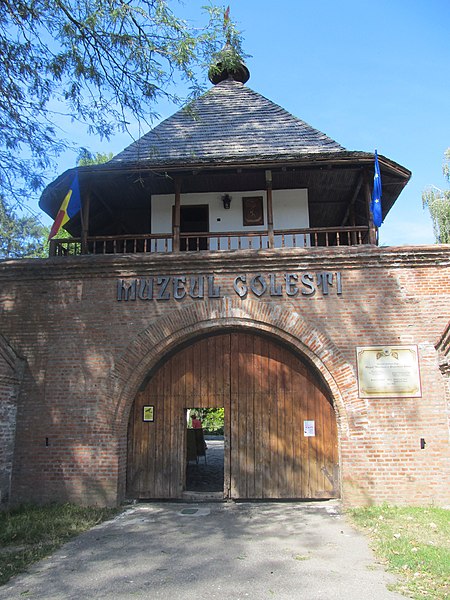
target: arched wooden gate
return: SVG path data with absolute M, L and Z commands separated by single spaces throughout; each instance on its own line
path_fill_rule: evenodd
M 336 416 L 324 386 L 309 366 L 290 350 L 271 339 L 257 334 L 233 332 L 203 338 L 176 352 L 159 368 L 136 398 L 131 411 L 128 430 L 127 497 L 142 498 L 181 498 L 185 487 L 186 426 L 185 407 L 225 407 L 225 466 L 224 497 L 245 499 L 282 498 L 328 498 L 338 496 L 338 458 Z M 143 421 L 144 406 L 154 406 L 153 421 Z

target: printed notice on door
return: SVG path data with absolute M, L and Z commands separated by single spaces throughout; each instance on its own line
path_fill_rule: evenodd
M 408 397 L 421 397 L 421 389 L 417 346 L 375 346 L 373 347 L 357 347 L 357 356 L 359 397 L 364 398 Z
M 307 437 L 315 437 L 315 421 L 313 420 L 305 420 L 304 423 L 304 436 Z

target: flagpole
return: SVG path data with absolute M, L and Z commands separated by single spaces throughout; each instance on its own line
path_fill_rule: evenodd
M 372 199 L 370 207 L 370 211 L 373 219 L 373 224 L 378 230 L 382 223 L 382 206 L 381 202 L 382 196 L 382 190 L 381 173 L 379 165 L 378 156 L 377 150 L 375 150 L 374 157 L 374 177 L 373 184 Z M 376 240 L 378 240 L 378 236 L 376 236 Z
M 377 236 L 376 231 L 373 220 L 373 215 L 371 209 L 372 196 L 371 183 L 370 185 L 371 177 L 371 173 L 365 169 L 364 174 L 365 183 L 364 187 L 366 202 L 366 208 L 368 220 L 369 230 L 369 244 L 377 245 Z

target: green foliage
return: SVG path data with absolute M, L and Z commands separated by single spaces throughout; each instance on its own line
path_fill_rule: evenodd
M 102 153 L 98 152 L 94 155 L 85 148 L 83 148 L 80 153 L 77 162 L 77 166 L 88 166 L 100 164 L 104 164 L 113 158 L 113 152 L 107 153 Z
M 37 190 L 44 185 L 44 173 L 61 151 L 73 145 L 56 125 L 63 117 L 79 123 L 90 132 L 106 139 L 117 131 L 126 131 L 130 119 L 149 124 L 156 115 L 155 108 L 157 100 L 165 98 L 180 105 L 203 90 L 197 73 L 200 66 L 203 78 L 214 54 L 221 48 L 225 39 L 231 39 L 236 49 L 240 49 L 240 38 L 229 19 L 224 26 L 223 8 L 209 6 L 203 27 L 194 27 L 176 16 L 165 0 L 18 0 L 4 0 L 0 4 L 0 185 L 0 192 L 9 198 L 22 199 L 29 190 Z M 189 90 L 188 98 L 180 98 L 176 91 L 180 80 L 186 82 Z
M 0 259 L 17 258 L 44 257 L 48 255 L 48 247 L 47 238 L 49 233 L 49 229 L 43 226 L 35 216 L 20 216 L 8 206 L 3 197 L 0 196 Z
M 423 192 L 422 197 L 423 206 L 428 208 L 432 221 L 435 238 L 437 243 L 450 243 L 450 190 L 443 190 L 433 186 Z M 450 147 L 445 151 L 445 159 L 443 165 L 443 175 L 450 183 Z
M 227 28 L 227 43 L 220 51 L 213 54 L 211 64 L 208 73 L 210 77 L 215 75 L 222 71 L 234 72 L 239 70 L 243 60 L 243 55 L 240 38 L 238 33 L 230 23 Z
M 62 505 L 41 506 L 23 506 L 12 511 L 0 512 L 0 546 L 2 550 L 0 554 L 0 585 L 5 583 L 12 576 L 23 571 L 32 563 L 48 555 L 72 537 L 117 514 L 117 509 L 88 508 L 68 504 Z
M 221 435 L 223 435 L 224 431 L 224 408 L 194 408 L 190 410 L 199 416 L 199 418 L 202 422 L 203 430 L 207 433 Z
M 211 433 L 223 434 L 224 422 L 224 408 L 208 408 L 206 409 L 202 409 L 201 419 L 202 419 L 204 429 Z
M 395 589 L 417 600 L 431 599 L 440 600 L 450 597 L 450 512 L 444 509 L 429 507 L 425 508 L 415 507 L 396 507 L 384 505 L 351 510 L 350 515 L 354 522 L 370 537 L 377 556 L 385 560 L 392 571 L 401 576 L 401 580 Z

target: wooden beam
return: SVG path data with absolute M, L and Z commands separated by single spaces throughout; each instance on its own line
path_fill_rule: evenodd
M 364 173 L 364 177 L 365 181 L 364 186 L 366 203 L 366 207 L 367 217 L 369 228 L 369 243 L 377 246 L 377 231 L 373 221 L 373 215 L 370 207 L 372 198 L 371 197 L 370 173 L 366 170 Z
M 49 257 L 56 256 L 56 248 L 57 246 L 55 241 L 54 238 L 51 238 L 49 244 Z
M 179 177 L 175 177 L 175 202 L 173 214 L 172 235 L 173 233 L 173 251 L 177 253 L 180 249 L 180 220 L 181 192 L 181 181 Z
M 270 170 L 266 170 L 265 173 L 266 184 L 267 200 L 267 211 L 268 233 L 268 244 L 269 248 L 274 248 L 274 239 L 273 216 L 273 212 L 272 189 L 272 173 Z

